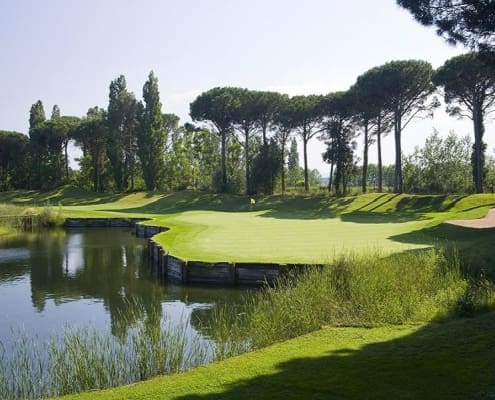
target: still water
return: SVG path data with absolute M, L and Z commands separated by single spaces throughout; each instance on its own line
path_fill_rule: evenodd
M 239 302 L 244 291 L 237 289 L 227 289 L 212 287 L 185 287 L 166 284 L 158 280 L 151 270 L 146 255 L 146 241 L 135 237 L 130 229 L 93 229 L 43 231 L 39 233 L 28 233 L 1 238 L 0 243 L 0 342 L 7 343 L 19 332 L 29 337 L 43 338 L 60 332 L 67 327 L 92 327 L 122 337 L 134 322 L 128 315 L 129 304 L 139 304 L 142 316 L 149 310 L 158 310 L 168 322 L 180 324 L 184 319 L 190 320 L 190 335 L 201 334 L 199 320 L 207 320 L 213 306 L 219 302 Z M 138 318 L 139 312 L 133 314 L 133 318 Z

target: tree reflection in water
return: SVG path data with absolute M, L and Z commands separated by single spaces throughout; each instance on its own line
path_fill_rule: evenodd
M 84 325 L 86 316 L 75 315 L 74 307 L 68 308 L 67 312 L 59 312 L 66 305 L 102 304 L 103 312 L 92 314 L 94 318 L 109 319 L 109 327 L 115 336 L 124 338 L 128 329 L 144 318 L 147 324 L 159 325 L 162 317 L 177 324 L 190 319 L 193 332 L 201 329 L 197 319 L 207 320 L 211 307 L 217 302 L 240 301 L 243 290 L 176 286 L 162 283 L 151 273 L 146 254 L 146 241 L 135 237 L 129 229 L 92 229 L 44 231 L 38 234 L 26 234 L 2 240 L 0 244 L 0 299 L 4 287 L 8 302 L 8 288 L 12 289 L 22 279 L 30 279 L 32 310 L 19 310 L 20 304 L 17 309 L 24 318 L 33 318 L 33 325 L 44 323 L 36 317 L 42 316 L 53 319 L 50 315 L 56 307 L 59 314 L 49 328 L 56 331 L 75 321 Z M 17 321 L 21 324 L 31 325 L 30 321 Z M 17 295 L 25 286 L 16 288 Z M 0 317 L 2 314 L 2 306 L 0 302 Z

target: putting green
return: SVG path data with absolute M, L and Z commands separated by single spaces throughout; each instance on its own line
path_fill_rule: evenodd
M 224 261 L 238 262 L 242 261 L 292 263 L 325 263 L 343 252 L 356 251 L 379 251 L 381 255 L 427 246 L 400 242 L 393 237 L 423 228 L 428 220 L 397 222 L 390 218 L 388 222 L 381 221 L 378 223 L 372 219 L 366 222 L 345 221 L 345 216 L 332 218 L 308 219 L 281 219 L 269 217 L 266 211 L 252 212 L 189 211 L 172 216 L 158 218 L 155 221 L 172 229 L 154 238 L 172 254 L 188 260 L 198 260 L 211 262 Z
M 452 240 L 472 249 L 473 240 L 480 246 L 480 238 L 491 248 L 492 238 L 488 232 L 466 233 L 462 228 L 439 225 L 442 221 L 453 219 L 470 219 L 483 217 L 495 204 L 495 194 L 459 195 L 419 195 L 376 193 L 339 198 L 323 195 L 291 195 L 257 196 L 254 204 L 249 197 L 188 191 L 169 193 L 97 194 L 68 186 L 49 192 L 12 192 L 0 193 L 0 203 L 41 208 L 48 203 L 58 204 L 66 217 L 100 218 L 131 217 L 150 218 L 149 224 L 170 227 L 169 231 L 154 238 L 172 254 L 188 260 L 240 262 L 324 263 L 343 252 L 378 251 L 381 255 L 429 246 L 441 240 Z

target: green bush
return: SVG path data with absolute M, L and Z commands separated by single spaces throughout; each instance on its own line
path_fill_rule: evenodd
M 60 206 L 56 211 L 49 205 L 42 209 L 39 215 L 39 223 L 41 227 L 49 228 L 59 226 L 63 224 L 65 220 L 63 213 Z

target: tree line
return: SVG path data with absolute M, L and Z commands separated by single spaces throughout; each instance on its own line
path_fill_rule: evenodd
M 46 118 L 42 102 L 38 101 L 30 108 L 29 137 L 15 132 L 0 132 L 0 165 L 1 189 L 24 188 L 40 189 L 53 187 L 72 180 L 95 191 L 113 190 L 119 192 L 143 188 L 147 190 L 163 189 L 202 188 L 221 192 L 272 193 L 278 188 L 284 193 L 288 182 L 292 187 L 300 182 L 308 192 L 311 182 L 319 179 L 318 174 L 308 168 L 308 143 L 316 137 L 327 145 L 322 157 L 329 165 L 330 173 L 328 187 L 338 195 L 346 194 L 350 184 L 356 184 L 355 174 L 359 169 L 361 192 L 368 191 L 368 159 L 371 146 L 376 143 L 377 158 L 376 173 L 376 191 L 384 191 L 381 139 L 389 132 L 393 134 L 395 149 L 393 189 L 397 194 L 404 191 L 404 161 L 410 168 L 411 160 L 403 157 L 401 140 L 404 131 L 414 118 L 430 116 L 440 104 L 435 94 L 442 94 L 449 114 L 456 117 L 466 117 L 472 120 L 474 141 L 471 153 L 472 181 L 476 192 L 483 193 L 486 176 L 485 145 L 483 141 L 485 117 L 492 111 L 495 100 L 495 61 L 485 53 L 471 52 L 448 60 L 435 71 L 428 62 L 419 60 L 393 61 L 371 69 L 360 75 L 348 90 L 323 95 L 289 96 L 281 93 L 233 87 L 217 87 L 201 93 L 190 105 L 190 115 L 194 123 L 181 124 L 176 114 L 163 114 L 156 76 L 151 72 L 143 87 L 142 100 L 138 100 L 127 88 L 125 77 L 121 75 L 110 83 L 108 108 L 92 107 L 83 118 L 61 115 L 59 106 L 54 105 L 50 119 Z M 82 150 L 78 172 L 70 170 L 68 149 L 70 141 Z M 301 139 L 303 152 L 303 168 L 299 167 L 296 138 Z M 362 154 L 356 155 L 358 137 L 362 140 Z M 419 186 L 407 184 L 405 189 L 412 190 Z M 356 167 L 358 156 L 363 166 Z

